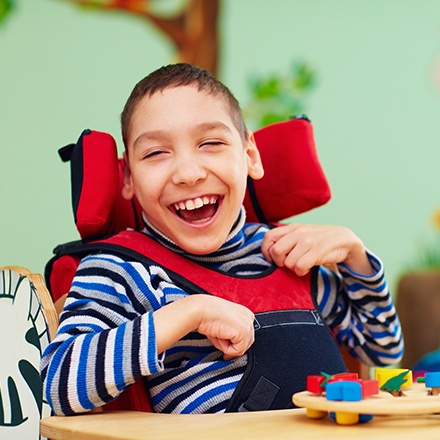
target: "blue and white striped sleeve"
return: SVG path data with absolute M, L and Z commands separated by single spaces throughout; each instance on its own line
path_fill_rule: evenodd
M 317 302 L 324 319 L 334 333 L 339 344 L 347 346 L 348 350 L 365 364 L 381 366 L 396 364 L 400 361 L 403 354 L 403 341 L 400 323 L 384 276 L 383 265 L 377 256 L 367 251 L 368 258 L 375 272 L 373 276 L 366 276 L 355 273 L 348 267 L 342 264 L 338 264 L 338 271 L 333 271 L 324 267 L 319 268 Z
M 143 376 L 156 373 L 163 368 L 162 361 L 157 353 L 152 312 L 162 304 L 161 290 L 152 283 L 153 276 L 148 269 L 139 263 L 129 263 L 110 255 L 98 255 L 84 258 L 79 266 L 61 316 L 57 335 L 44 352 L 41 364 L 41 372 L 45 397 L 57 415 L 69 415 L 86 411 L 109 402 L 119 395 L 125 388 Z

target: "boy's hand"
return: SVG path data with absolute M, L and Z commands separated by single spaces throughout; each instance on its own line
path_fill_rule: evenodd
M 206 295 L 195 295 L 200 296 L 202 312 L 201 313 L 202 318 L 200 324 L 196 330 L 200 333 L 206 335 L 216 348 L 224 353 L 224 359 L 227 360 L 243 355 L 250 347 L 254 341 L 254 315 L 250 310 L 243 306 L 217 297 Z
M 367 256 L 362 241 L 350 230 L 341 226 L 331 226 L 288 224 L 269 230 L 264 237 L 262 245 L 262 252 L 266 259 L 280 267 L 287 267 L 300 276 L 308 273 L 314 265 L 329 265 L 339 263 L 344 263 L 357 273 L 365 275 L 373 275 L 374 273 Z
M 204 294 L 194 294 L 173 302 L 157 310 L 153 314 L 156 336 L 157 353 L 161 353 L 190 332 L 195 330 L 204 335 L 212 342 L 215 347 L 224 353 L 224 359 L 228 360 L 243 355 L 254 342 L 254 315 L 248 308 L 221 298 Z

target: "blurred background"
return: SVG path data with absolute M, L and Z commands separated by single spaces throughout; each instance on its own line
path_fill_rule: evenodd
M 385 263 L 387 277 L 393 290 L 404 271 L 437 264 L 440 184 L 439 172 L 440 160 L 440 2 L 436 0 L 308 0 L 92 0 L 0 0 L 0 266 L 16 264 L 41 273 L 57 244 L 78 238 L 71 212 L 69 166 L 59 160 L 57 149 L 76 140 L 83 129 L 88 128 L 112 133 L 120 145 L 119 114 L 134 84 L 151 71 L 162 65 L 182 59 L 195 62 L 216 72 L 241 102 L 250 128 L 298 112 L 306 112 L 314 124 L 318 153 L 332 188 L 333 198 L 327 205 L 291 220 L 324 224 L 342 224 L 352 229 Z

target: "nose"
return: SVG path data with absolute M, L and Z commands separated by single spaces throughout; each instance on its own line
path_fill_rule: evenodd
M 193 185 L 207 177 L 207 171 L 203 163 L 197 154 L 183 153 L 175 157 L 174 170 L 172 177 L 172 182 L 177 185 L 184 184 L 189 185 Z

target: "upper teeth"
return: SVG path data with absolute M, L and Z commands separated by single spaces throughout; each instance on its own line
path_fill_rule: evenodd
M 204 196 L 202 197 L 197 197 L 197 198 L 184 201 L 174 204 L 175 209 L 177 210 L 181 209 L 182 210 L 193 210 L 201 207 L 208 204 L 212 204 L 216 203 L 217 199 L 217 197 L 213 196 L 207 197 L 209 196 Z

